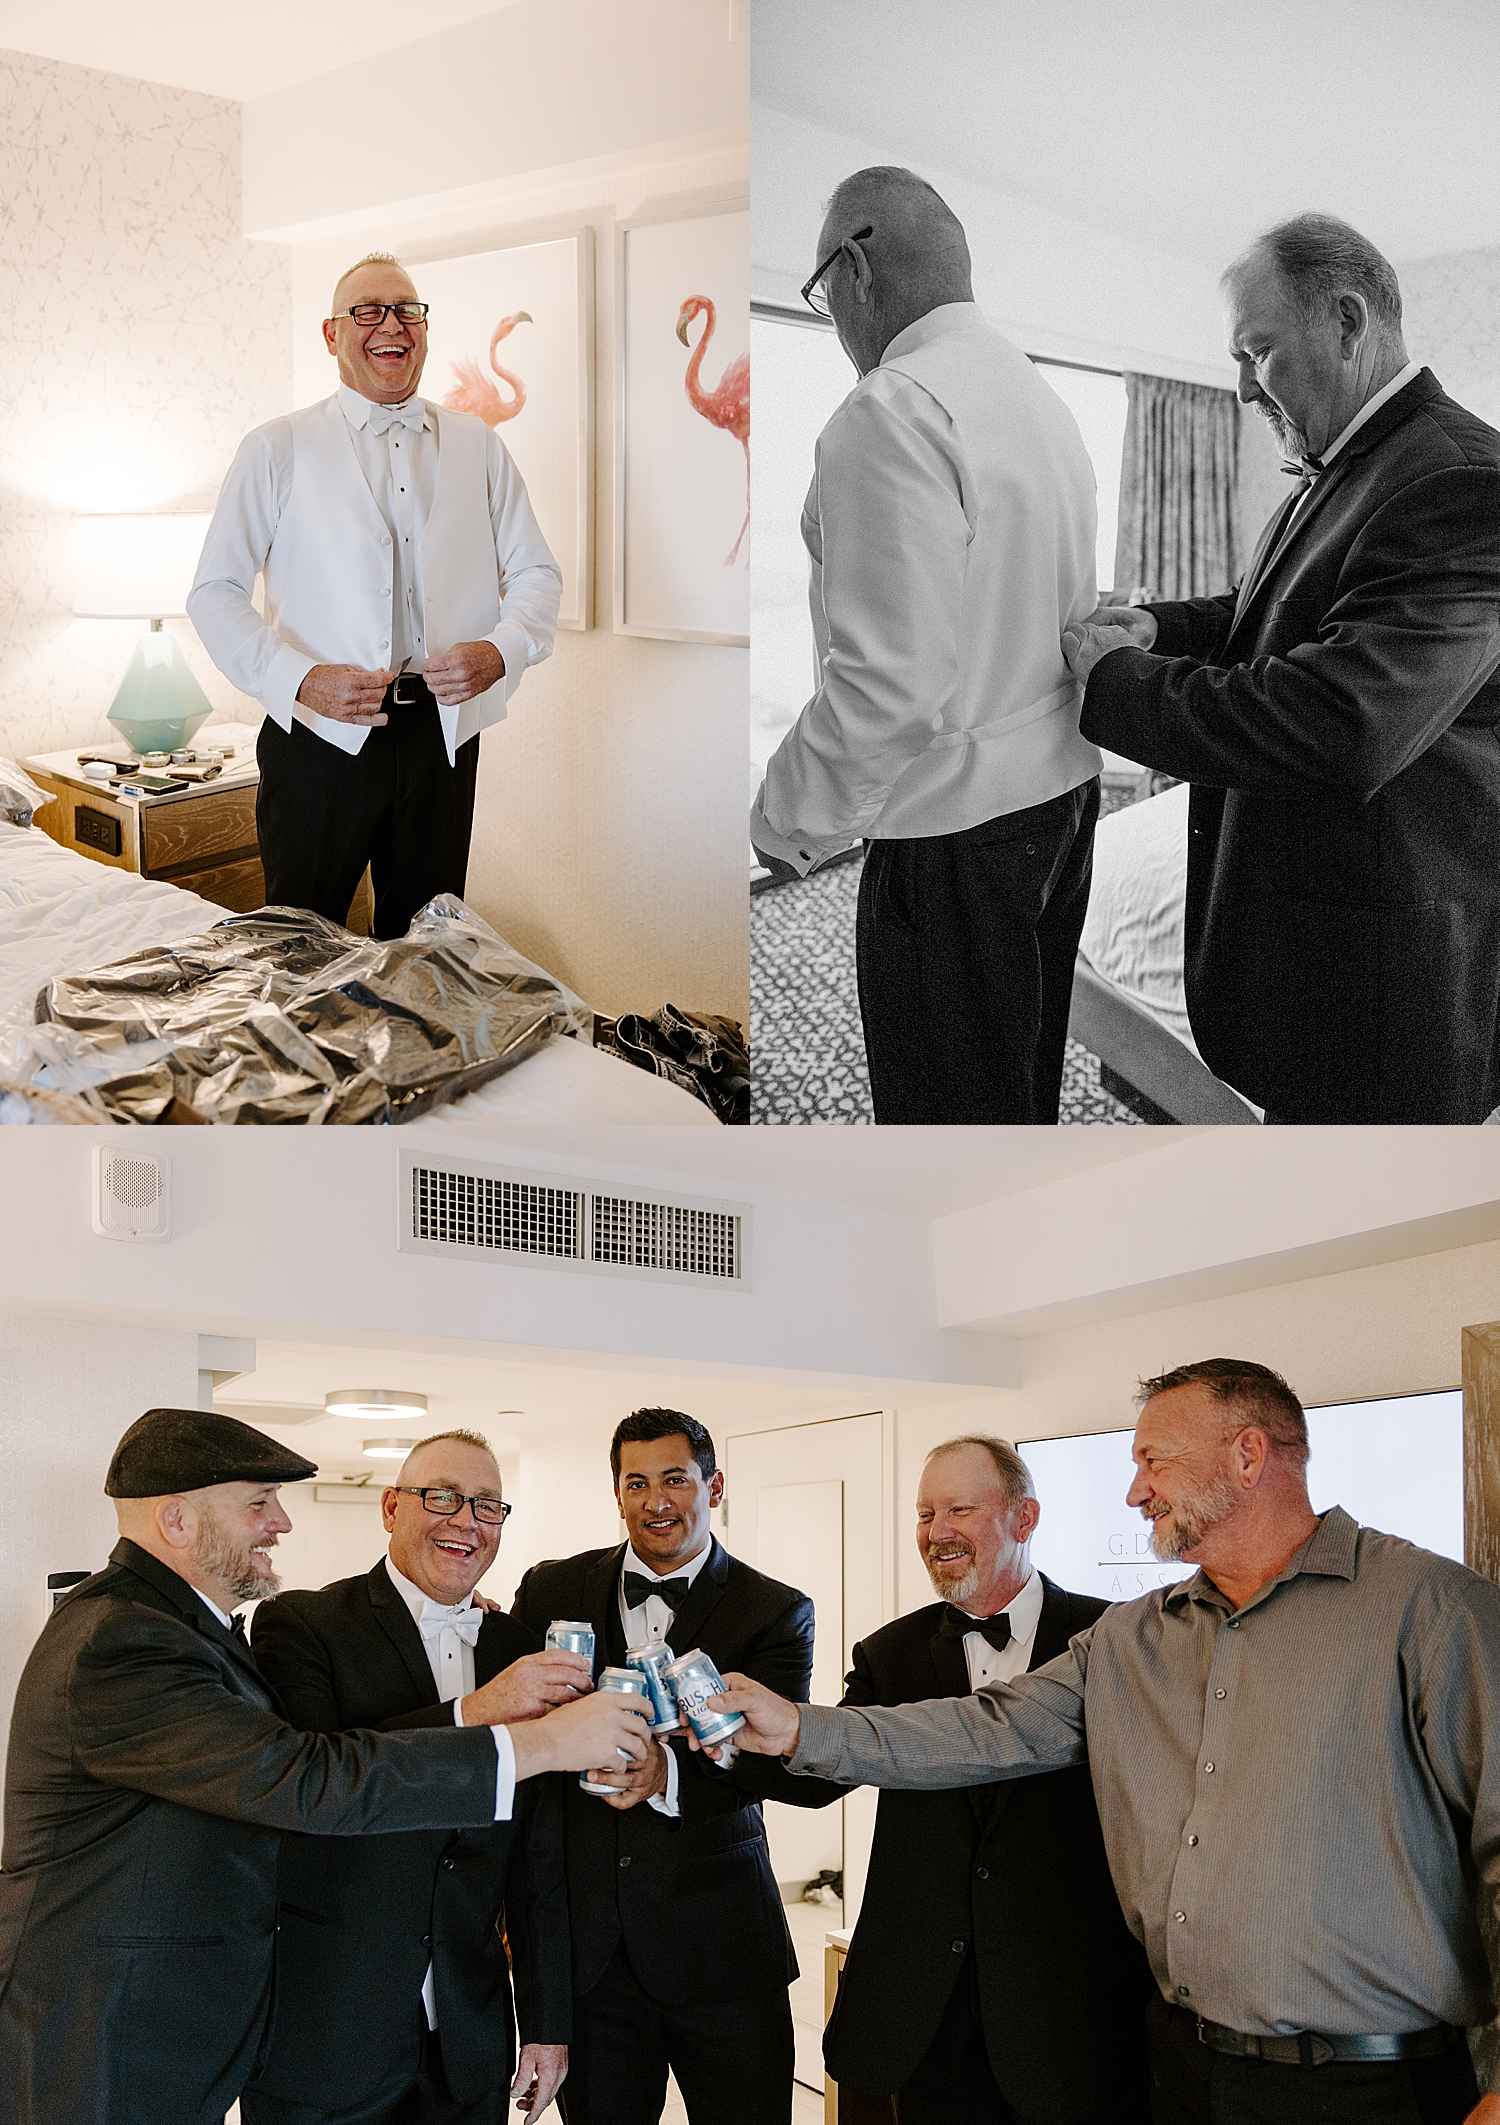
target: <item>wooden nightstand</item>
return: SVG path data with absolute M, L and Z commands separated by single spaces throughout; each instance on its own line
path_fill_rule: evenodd
M 56 799 L 36 812 L 35 823 L 61 845 L 96 862 L 177 885 L 227 909 L 243 912 L 263 906 L 266 895 L 254 821 L 258 778 L 254 726 L 236 725 L 204 728 L 193 743 L 200 755 L 219 745 L 234 745 L 221 777 L 174 794 L 152 797 L 126 795 L 82 773 L 76 751 L 36 756 L 25 762 L 26 771 Z M 367 872 L 350 907 L 349 928 L 368 935 L 372 901 Z

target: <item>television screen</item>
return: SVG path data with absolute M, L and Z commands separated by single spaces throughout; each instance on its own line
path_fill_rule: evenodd
M 1463 1561 L 1464 1511 L 1462 1395 L 1455 1390 L 1309 1408 L 1309 1488 L 1315 1511 L 1341 1504 L 1356 1520 Z M 1124 1500 L 1133 1476 L 1130 1430 L 1016 1442 L 1034 1480 L 1043 1513 L 1031 1548 L 1034 1563 L 1062 1587 L 1110 1600 L 1126 1600 L 1189 1575 L 1195 1567 L 1160 1563 L 1150 1553 L 1148 1525 Z

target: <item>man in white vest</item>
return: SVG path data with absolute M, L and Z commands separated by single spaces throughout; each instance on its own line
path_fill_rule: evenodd
M 856 926 L 859 994 L 877 1123 L 1055 1123 L 1057 1116 L 1074 960 L 1088 895 L 1101 754 L 1079 734 L 1081 691 L 1061 655 L 1060 632 L 1096 606 L 1096 483 L 1074 419 L 1023 353 L 992 330 L 974 303 L 965 232 L 937 192 L 907 169 L 871 168 L 845 179 L 830 201 L 806 298 L 831 317 L 861 380 L 821 433 L 802 529 L 812 562 L 811 606 L 820 670 L 818 689 L 771 760 L 751 822 L 752 843 L 775 873 L 801 875 L 863 838 L 867 845 Z
M 340 375 L 334 396 L 250 432 L 223 483 L 187 608 L 212 660 L 235 686 L 263 704 L 257 822 L 268 904 L 304 907 L 342 923 L 367 862 L 371 868 L 377 937 L 399 936 L 435 893 L 464 893 L 481 730 L 505 717 L 507 700 L 526 668 L 551 654 L 562 583 L 509 452 L 484 422 L 416 396 L 427 351 L 426 305 L 394 256 L 372 252 L 340 278 L 322 334 Z M 257 574 L 264 578 L 263 616 L 252 601 Z

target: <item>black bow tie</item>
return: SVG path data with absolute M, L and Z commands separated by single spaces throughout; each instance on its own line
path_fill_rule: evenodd
M 242 1642 L 248 1643 L 244 1616 L 238 1612 L 234 1612 L 231 1617 L 229 1625 L 230 1632 Z
M 979 1631 L 994 1649 L 1003 1651 L 1009 1644 L 1012 1636 L 1010 1617 L 1005 1611 L 986 1619 L 974 1618 L 950 1605 L 945 1607 L 939 1634 L 945 1639 L 962 1641 L 970 1632 Z
M 1282 462 L 1280 469 L 1289 475 L 1314 479 L 1326 470 L 1324 460 L 1310 453 L 1308 456 Z
M 692 1582 L 685 1576 L 661 1579 L 626 1570 L 623 1579 L 627 1609 L 635 1609 L 653 1596 L 662 1600 L 674 1614 L 689 1592 Z

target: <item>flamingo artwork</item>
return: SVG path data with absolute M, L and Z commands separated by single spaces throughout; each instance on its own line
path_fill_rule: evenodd
M 500 367 L 495 358 L 497 349 L 519 323 L 534 321 L 528 312 L 522 311 L 501 319 L 494 332 L 489 349 L 489 364 L 495 378 L 510 389 L 508 399 L 482 373 L 476 360 L 464 359 L 451 363 L 456 382 L 442 402 L 447 408 L 473 414 L 493 428 L 518 416 L 526 402 L 525 386 L 519 377 Z
M 694 410 L 712 424 L 732 434 L 744 449 L 746 462 L 746 513 L 740 532 L 725 562 L 725 567 L 735 564 L 749 528 L 750 463 L 749 458 L 750 409 L 750 359 L 746 352 L 726 366 L 714 391 L 706 391 L 699 382 L 703 356 L 716 327 L 716 310 L 711 298 L 695 294 L 682 303 L 676 327 L 677 337 L 684 346 L 689 346 L 688 325 L 700 315 L 706 315 L 706 326 L 693 351 L 685 373 L 685 392 Z

